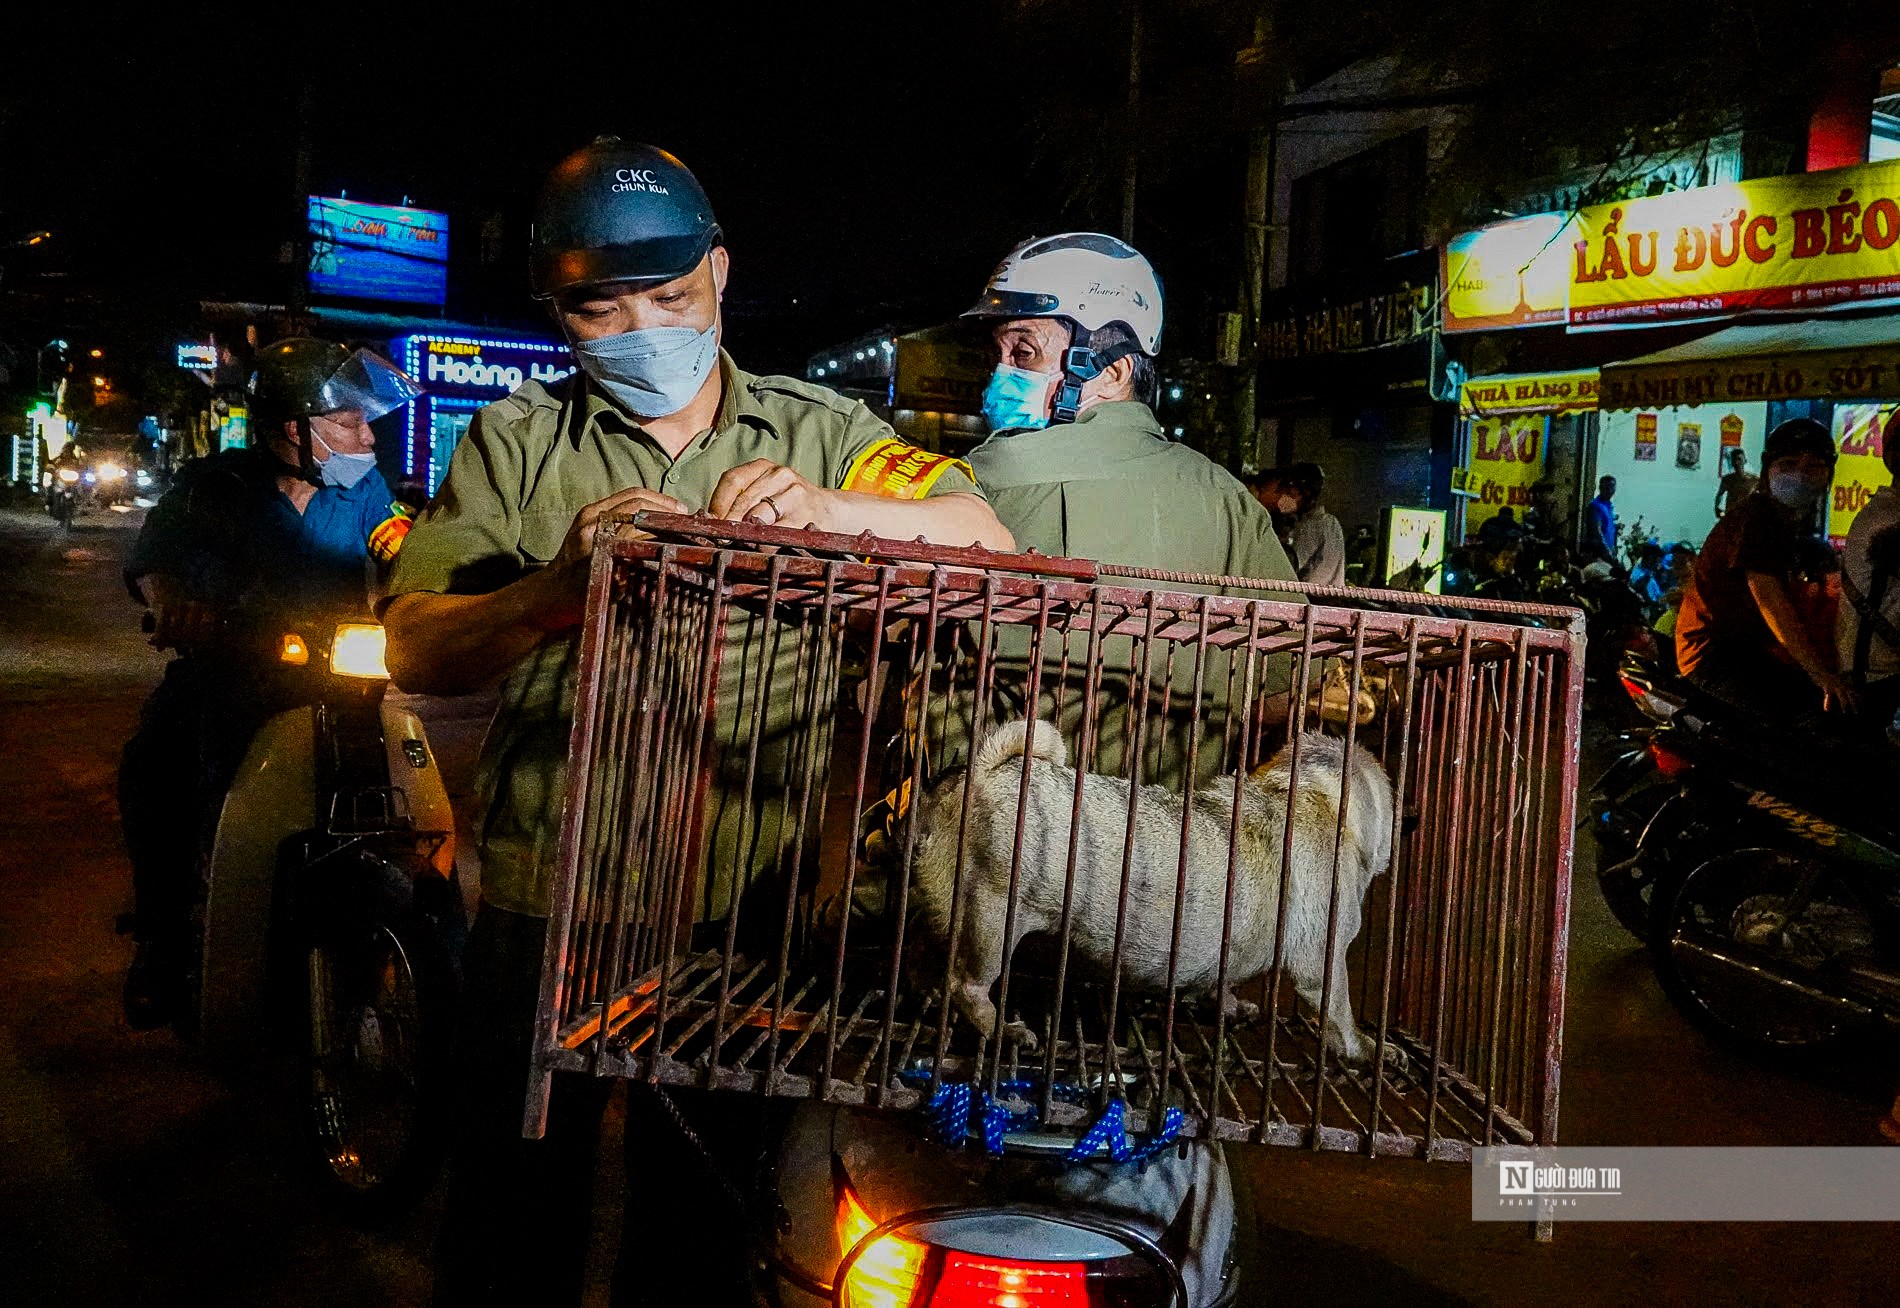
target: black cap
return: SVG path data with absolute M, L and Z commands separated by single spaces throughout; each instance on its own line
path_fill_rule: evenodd
M 1798 417 L 1786 420 L 1775 428 L 1764 441 L 1761 465 L 1764 475 L 1774 462 L 1782 458 L 1811 453 L 1831 464 L 1835 462 L 1838 454 L 1827 428 L 1812 418 Z
M 674 156 L 655 147 L 604 136 L 564 159 L 550 174 L 537 202 L 531 241 L 531 277 L 534 296 L 544 299 L 571 287 L 609 282 L 664 282 L 690 273 L 722 237 L 708 198 L 691 171 Z

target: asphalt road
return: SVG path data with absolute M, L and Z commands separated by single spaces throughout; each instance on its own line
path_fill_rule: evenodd
M 37 513 L 0 510 L 0 1127 L 0 1301 L 10 1304 L 416 1304 L 426 1302 L 437 1202 L 391 1230 L 369 1234 L 339 1223 L 319 1206 L 294 1159 L 288 1120 L 267 1076 L 213 1075 L 165 1033 L 131 1033 L 119 1014 L 118 987 L 131 948 L 112 929 L 130 896 L 113 795 L 116 755 L 162 662 L 142 641 L 117 573 L 138 515 L 88 515 L 68 534 Z M 1278 1297 L 1343 1302 L 1894 1302 L 1893 1227 L 1571 1224 L 1538 1246 L 1520 1225 L 1470 1223 L 1466 1168 L 1258 1149 L 1236 1155 L 1255 1195 L 1266 1259 L 1255 1282 Z M 1586 840 L 1579 848 L 1564 1072 L 1562 1137 L 1567 1144 L 1873 1144 L 1884 1085 L 1878 1075 L 1805 1077 L 1758 1068 L 1710 1048 L 1678 1019 L 1595 895 Z M 603 1152 L 603 1194 L 614 1194 L 619 1150 L 611 1140 Z M 612 1251 L 597 1237 L 591 1258 L 597 1298 Z

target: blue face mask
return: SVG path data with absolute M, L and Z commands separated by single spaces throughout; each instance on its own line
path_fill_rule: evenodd
M 1041 429 L 1048 425 L 1048 403 L 1051 387 L 1058 380 L 1054 376 L 1002 364 L 996 368 L 986 386 L 982 401 L 982 414 L 992 432 Z
M 714 326 L 700 332 L 688 327 L 643 328 L 591 341 L 573 341 L 570 346 L 580 366 L 617 404 L 636 417 L 657 418 L 677 413 L 691 403 L 716 364 L 719 351 Z
M 375 465 L 374 453 L 355 454 L 339 452 L 333 449 L 313 429 L 311 433 L 313 440 L 328 452 L 328 457 L 317 465 L 323 485 L 346 489 L 355 486 Z

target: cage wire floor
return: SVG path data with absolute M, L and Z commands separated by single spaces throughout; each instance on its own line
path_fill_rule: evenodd
M 1149 997 L 1122 996 L 1120 1040 L 1107 1044 L 1107 988 L 1086 981 L 1073 987 L 1065 1031 L 1055 1039 L 1055 1082 L 1092 1091 L 1120 1084 L 1130 1133 L 1146 1133 L 1170 1103 L 1184 1110 L 1189 1135 L 1347 1152 L 1465 1162 L 1476 1145 L 1534 1143 L 1533 1131 L 1487 1100 L 1485 1089 L 1441 1062 L 1435 1075 L 1429 1046 L 1411 1032 L 1389 1026 L 1377 1077 L 1372 1066 L 1342 1066 L 1334 1053 L 1320 1069 L 1319 1028 L 1282 984 L 1279 1011 L 1271 1023 L 1263 1013 L 1228 1017 L 1223 1030 L 1212 1001 L 1177 1002 L 1172 1075 L 1163 1069 L 1165 1004 Z M 723 971 L 719 950 L 680 955 L 669 985 L 662 1045 L 658 1008 L 661 974 L 656 968 L 560 1033 L 561 1064 L 666 1083 L 896 1110 L 920 1108 L 932 1095 L 934 1066 L 941 1082 L 990 1084 L 992 1042 L 950 1009 L 949 1053 L 935 1058 L 944 1008 L 937 993 L 901 991 L 887 1024 L 885 988 L 846 981 L 839 1004 L 825 1002 L 828 979 L 792 972 L 780 1001 L 772 962 L 733 957 L 717 1071 L 713 1071 L 713 1043 Z M 1019 1023 L 1004 1028 L 999 1079 L 1042 1081 L 1050 1036 L 1046 1017 L 1038 1034 Z M 1056 1100 L 1041 1129 L 1084 1128 L 1097 1110 Z M 827 1080 L 822 1036 L 835 1019 L 838 1037 Z

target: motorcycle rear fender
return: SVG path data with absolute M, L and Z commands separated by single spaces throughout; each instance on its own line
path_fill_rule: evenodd
M 289 836 L 316 826 L 315 771 L 315 709 L 301 706 L 269 719 L 254 737 L 223 803 L 210 861 L 204 913 L 200 1030 L 204 1046 L 212 1052 L 238 1050 L 255 1038 L 265 1019 L 267 957 L 279 848 Z
M 1165 1231 L 1187 1212 L 1186 1254 L 1178 1265 L 1192 1306 L 1220 1302 L 1236 1231 L 1234 1189 L 1221 1147 L 1190 1140 L 1142 1165 L 1064 1164 L 1059 1158 L 1024 1158 L 1014 1152 L 1000 1165 L 975 1144 L 956 1152 L 921 1138 L 915 1119 L 805 1102 L 794 1111 L 779 1152 L 777 1172 L 779 1208 L 777 1263 L 789 1262 L 810 1279 L 828 1283 L 839 1261 L 832 1159 L 837 1157 L 864 1205 L 879 1220 L 939 1205 L 972 1206 L 1026 1201 L 1123 1221 L 1165 1245 Z M 1050 1223 L 1002 1218 L 993 1230 L 969 1229 L 979 1242 L 1001 1238 L 1004 1244 L 968 1250 L 1018 1258 L 1057 1260 L 1117 1255 L 1119 1247 L 1071 1227 L 1049 1232 Z M 803 1291 L 785 1295 L 786 1306 L 830 1302 Z M 1101 1244 L 1091 1253 L 1076 1242 Z
M 447 792 L 421 720 L 409 708 L 386 701 L 381 705 L 384 741 L 387 749 L 390 784 L 404 791 L 409 813 L 418 831 L 443 833 L 441 841 L 428 854 L 430 866 L 445 879 L 454 876 L 454 820 Z

